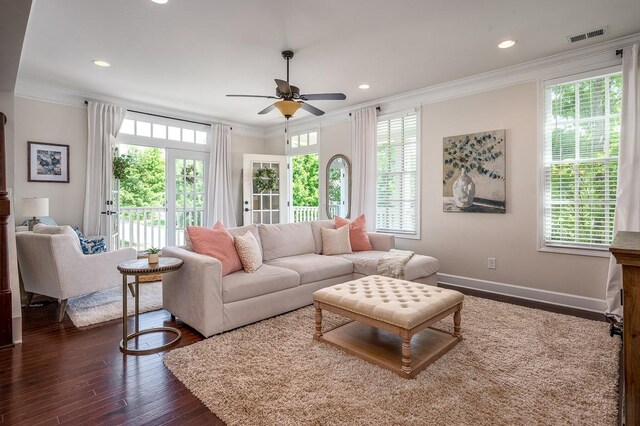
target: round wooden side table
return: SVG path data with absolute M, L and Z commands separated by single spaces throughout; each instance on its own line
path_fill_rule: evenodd
M 120 344 L 120 351 L 125 354 L 136 355 L 143 355 L 156 353 L 172 346 L 180 340 L 182 335 L 180 330 L 173 327 L 158 327 L 139 330 L 139 276 L 158 274 L 175 271 L 181 268 L 183 264 L 183 260 L 177 258 L 167 257 L 160 257 L 158 263 L 154 264 L 149 264 L 147 259 L 142 259 L 127 261 L 119 264 L 117 268 L 121 273 L 123 277 L 123 338 Z M 156 332 L 170 332 L 178 335 L 172 341 L 161 346 L 145 349 L 134 349 L 128 348 L 128 341 L 143 334 L 155 333 Z M 135 290 L 134 294 L 135 306 L 135 331 L 128 335 L 127 319 L 128 315 L 127 304 L 128 276 L 135 276 Z

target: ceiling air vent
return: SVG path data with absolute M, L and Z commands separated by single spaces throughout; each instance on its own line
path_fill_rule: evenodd
M 608 32 L 608 27 L 605 26 L 600 28 L 588 31 L 588 32 L 567 36 L 567 40 L 571 43 L 573 43 L 601 36 Z

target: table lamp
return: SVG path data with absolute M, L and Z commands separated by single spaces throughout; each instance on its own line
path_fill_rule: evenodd
M 32 218 L 28 220 L 28 230 L 32 231 L 34 226 L 41 221 L 37 218 L 49 215 L 49 198 L 37 198 L 22 198 L 22 215 Z

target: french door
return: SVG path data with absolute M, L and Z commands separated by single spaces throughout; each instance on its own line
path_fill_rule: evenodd
M 262 223 L 267 224 L 288 223 L 288 214 L 287 203 L 288 197 L 287 156 L 245 154 L 243 158 L 243 221 L 245 225 Z M 274 169 L 277 182 L 277 188 L 264 191 L 259 190 L 255 181 L 256 173 L 261 169 Z
M 208 153 L 193 151 L 167 149 L 167 245 L 184 245 L 185 241 L 184 235 L 187 226 L 205 226 L 207 210 L 206 197 L 206 188 L 208 165 Z

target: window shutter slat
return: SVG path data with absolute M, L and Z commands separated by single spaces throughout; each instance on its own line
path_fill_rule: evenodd
M 418 194 L 417 170 L 418 164 L 417 127 L 417 115 L 413 114 L 404 117 L 400 117 L 379 121 L 377 128 L 377 200 L 376 219 L 378 231 L 400 234 L 417 234 Z
M 544 159 L 544 206 L 543 229 L 545 246 L 606 249 L 613 238 L 613 225 L 616 199 L 622 79 L 620 72 L 589 79 L 550 86 L 545 89 L 545 138 L 543 155 Z

